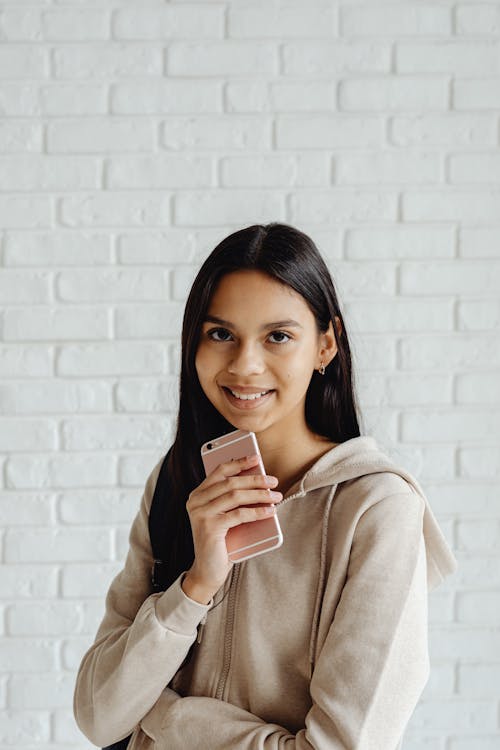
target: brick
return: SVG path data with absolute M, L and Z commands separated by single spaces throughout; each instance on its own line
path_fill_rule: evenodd
M 172 304 L 166 305 L 149 304 L 140 306 L 128 305 L 117 309 L 115 315 L 115 339 L 133 339 L 154 338 L 171 339 L 181 335 L 182 327 L 183 310 L 181 306 Z
M 121 229 L 125 226 L 161 225 L 170 223 L 170 198 L 169 194 L 147 193 L 138 193 L 130 194 L 114 192 L 111 194 L 98 193 L 66 197 L 61 199 L 59 208 L 61 223 L 69 227 L 98 226 L 108 227 L 118 225 Z
M 22 419 L 4 417 L 0 419 L 0 451 L 10 451 L 55 450 L 58 444 L 58 435 L 56 420 L 30 418 Z
M 430 644 L 430 651 L 431 663 L 434 658 L 441 659 L 456 659 L 460 655 L 463 661 L 476 660 L 491 661 L 491 655 L 500 653 L 500 632 L 490 629 L 478 627 L 474 629 L 472 638 L 470 627 L 456 624 L 444 627 L 434 627 Z
M 492 3 L 467 3 L 456 7 L 456 34 L 461 35 L 472 34 L 497 35 L 500 31 L 500 8 Z
M 58 453 L 53 457 L 49 457 L 45 454 L 16 455 L 8 460 L 6 468 L 6 487 L 14 489 L 36 489 L 66 487 L 76 488 L 102 486 L 113 486 L 116 481 L 116 459 L 111 456 L 103 455 L 86 455 L 82 453 L 75 455 L 70 455 Z
M 485 331 L 497 329 L 500 324 L 500 301 L 493 299 L 478 299 L 467 301 L 459 302 L 458 309 L 457 325 L 459 330 L 468 331 Z
M 68 704 L 68 696 L 74 692 L 75 675 L 58 672 L 50 672 L 45 674 L 37 674 L 11 675 L 8 692 L 9 706 L 13 709 L 43 709 L 66 708 Z
M 50 525 L 53 515 L 53 510 L 55 499 L 53 495 L 40 493 L 36 494 L 9 492 L 4 491 L 3 495 L 0 499 L 0 524 L 4 526 L 29 525 L 41 524 L 42 525 Z
M 452 622 L 454 619 L 454 602 L 455 594 L 451 591 L 439 591 L 433 592 L 429 598 L 428 609 L 428 620 L 430 627 L 432 627 L 437 624 L 444 624 Z
M 278 111 L 276 100 L 275 101 L 275 107 L 271 105 L 270 83 L 266 81 L 252 80 L 245 79 L 243 80 L 229 80 L 224 88 L 224 95 L 225 111 L 230 113 L 237 112 L 244 112 L 249 113 Z M 335 91 L 332 85 L 327 84 L 326 88 L 329 88 L 330 94 L 329 98 L 334 109 L 335 97 Z M 298 83 L 304 93 L 311 88 Z M 295 106 L 300 107 L 300 97 Z M 307 110 L 310 110 L 305 101 L 304 105 Z M 295 111 L 293 104 L 292 105 L 292 111 Z M 295 97 L 291 94 L 292 101 Z M 312 87 L 317 84 L 311 84 Z
M 48 60 L 48 50 L 35 45 L 30 45 L 15 44 L 0 46 L 0 78 L 13 78 L 38 79 L 47 77 L 49 69 Z
M 62 665 L 64 669 L 70 669 L 76 673 L 80 665 L 82 659 L 89 647 L 89 640 L 87 636 L 83 637 L 75 637 L 77 636 L 67 639 L 62 642 L 61 652 L 62 660 Z
M 443 221 L 478 222 L 495 222 L 500 212 L 500 192 L 483 190 L 454 192 L 446 191 L 442 190 L 430 190 L 426 192 L 408 191 L 403 195 L 402 203 L 403 221 Z
M 19 41 L 41 41 L 42 37 L 42 13 L 40 9 L 32 8 L 11 8 L 7 7 L 2 10 L 0 17 L 0 37 L 4 42 Z
M 58 595 L 58 568 L 54 565 L 41 565 L 37 563 L 31 566 L 25 564 L 17 565 L 3 565 L 0 569 L 0 598 L 5 599 L 11 599 L 54 598 Z
M 55 379 L 51 380 L 37 380 L 33 382 L 0 383 L 0 406 L 5 415 L 13 414 L 62 413 L 76 413 L 109 412 L 113 410 L 112 384 L 99 381 L 88 380 L 83 382 Z
M 315 115 L 306 116 L 283 116 L 276 120 L 276 142 L 277 148 L 296 149 L 306 149 L 356 147 L 374 147 L 382 145 L 384 137 L 384 128 L 383 119 L 376 117 L 356 117 L 340 115 L 336 118 L 334 126 L 331 116 Z
M 483 625 L 498 626 L 500 623 L 500 592 L 488 591 L 477 591 L 475 592 L 459 593 L 457 597 L 457 621 L 463 623 L 473 625 Z M 500 528 L 497 535 L 500 541 Z
M 498 744 L 498 734 L 496 731 L 492 736 L 486 736 L 483 732 L 479 735 L 471 736 L 460 738 L 451 738 L 449 746 L 449 750 L 475 750 L 479 747 L 483 750 L 497 750 Z
M 48 741 L 50 737 L 50 712 L 24 711 L 0 711 L 0 741 L 9 745 L 25 746 L 26 743 L 31 742 L 35 743 L 39 742 Z
M 73 712 L 69 710 L 58 709 L 53 712 L 54 732 L 54 738 L 57 743 L 60 743 L 67 747 L 82 741 L 82 735 L 75 722 Z
M 101 153 L 135 151 L 144 151 L 152 149 L 154 141 L 154 130 L 151 122 L 139 119 L 122 120 L 101 118 L 86 118 L 75 121 L 56 121 L 49 123 L 47 130 L 47 147 L 49 152 L 60 153 Z
M 64 346 L 60 349 L 57 365 L 57 374 L 72 376 L 98 376 L 103 375 L 107 377 L 118 375 L 122 377 L 128 374 L 152 376 L 165 373 L 167 364 L 165 347 L 161 344 L 137 342 L 115 342 L 111 343 L 99 343 L 86 345 Z
M 335 282 L 342 291 L 341 296 L 349 298 L 370 295 L 394 295 L 396 288 L 396 266 L 391 263 L 358 263 L 354 262 L 350 263 L 336 262 L 334 265 L 330 264 L 330 271 Z M 380 305 L 386 304 L 381 300 Z M 391 300 L 388 305 L 393 305 Z
M 275 75 L 279 71 L 278 48 L 273 43 L 254 40 L 250 42 L 229 40 L 219 41 L 209 41 L 203 43 L 174 41 L 169 44 L 167 50 L 167 66 L 166 71 L 168 76 L 185 76 L 264 75 Z
M 407 111 L 446 110 L 448 103 L 448 81 L 443 77 L 388 76 L 384 77 L 350 78 L 339 82 L 339 109 L 346 111 L 370 111 L 375 112 L 398 111 L 402 110 Z
M 404 464 L 414 476 L 418 476 L 425 490 L 425 485 L 427 481 L 449 480 L 455 478 L 455 469 L 454 446 L 434 444 L 428 446 L 416 443 L 412 444 L 399 444 L 399 451 L 402 452 L 402 460 Z M 390 385 L 393 379 L 389 377 L 388 381 Z M 411 392 L 411 382 L 415 379 L 410 379 L 410 394 Z
M 448 167 L 449 181 L 454 184 L 465 184 L 474 183 L 490 184 L 498 183 L 500 176 L 500 158 L 498 154 L 492 153 L 486 154 L 456 154 L 450 156 Z
M 478 373 L 467 373 L 457 374 L 456 379 L 456 399 L 458 403 L 471 404 L 495 404 L 498 393 L 498 372 L 480 372 Z M 494 359 L 491 365 L 495 366 Z
M 306 222 L 315 224 L 374 221 L 395 221 L 397 212 L 397 195 L 392 192 L 372 190 L 356 190 L 346 189 L 341 191 L 329 192 L 311 191 L 293 194 L 290 198 L 290 209 L 292 220 L 299 224 Z
M 361 183 L 378 185 L 398 183 L 405 184 L 412 183 L 421 184 L 438 182 L 440 175 L 440 158 L 437 154 L 421 152 L 411 153 L 403 153 L 395 151 L 388 152 L 360 153 L 340 153 L 334 157 L 335 165 L 334 170 L 336 183 L 357 185 Z
M 500 682 L 500 663 L 492 663 L 490 664 L 460 664 L 458 667 L 458 693 L 462 696 L 468 696 L 472 698 L 488 698 L 496 693 L 497 687 Z
M 416 707 L 413 719 L 413 725 L 428 730 L 438 730 L 443 733 L 450 734 L 459 732 L 464 733 L 475 730 L 488 731 L 494 731 L 496 726 L 495 716 L 496 708 L 493 701 L 462 700 L 454 696 L 450 699 L 435 699 L 431 702 L 426 703 L 421 700 Z
M 161 156 L 155 155 L 151 156 L 123 158 L 118 157 L 107 160 L 106 169 L 106 187 L 113 189 L 131 188 L 142 189 L 169 188 L 173 189 L 210 187 L 215 185 L 215 163 L 212 157 L 204 157 L 185 155 L 175 155 Z
M 52 224 L 52 201 L 50 197 L 32 195 L 28 196 L 14 195 L 0 195 L 0 226 L 12 228 L 28 228 L 47 227 Z
M 467 478 L 490 479 L 500 478 L 500 447 L 486 445 L 479 448 L 469 447 L 460 449 L 458 455 L 459 475 Z
M 73 157 L 69 160 L 65 157 L 38 156 L 16 157 L 12 156 L 0 158 L 0 190 L 25 191 L 46 191 L 92 189 L 98 189 L 101 183 L 101 165 L 97 160 L 93 159 Z
M 55 669 L 55 644 L 48 639 L 20 638 L 8 637 L 10 638 L 2 638 L 0 642 L 0 660 L 3 672 L 27 673 L 41 671 L 43 672 Z
M 395 57 L 396 70 L 400 73 L 448 73 L 455 76 L 488 75 L 497 75 L 500 71 L 500 45 L 483 41 L 465 42 L 447 41 L 429 41 L 425 43 L 413 43 L 407 42 L 396 44 Z
M 46 307 L 38 309 L 26 308 L 6 310 L 4 316 L 4 340 L 63 340 L 108 338 L 110 331 L 109 311 L 103 308 L 91 308 L 85 309 L 57 307 Z
M 43 114 L 50 116 L 67 116 L 90 115 L 107 114 L 107 86 L 100 84 L 78 84 L 74 83 L 70 84 L 55 83 L 40 88 L 40 107 Z
M 486 519 L 484 520 L 462 520 L 457 523 L 457 549 L 464 550 L 468 552 L 484 552 L 494 553 L 498 548 L 500 541 L 500 520 Z M 478 592 L 472 592 L 473 594 Z
M 41 112 L 39 91 L 39 85 L 22 81 L 10 82 L 3 82 L 0 77 L 0 115 L 27 117 L 39 115 Z M 36 122 L 34 126 L 40 126 Z
M 178 393 L 179 387 L 177 378 L 162 378 L 161 382 L 154 380 L 149 381 L 141 379 L 141 381 L 133 380 L 118 383 L 115 394 L 117 412 L 160 412 L 164 413 L 169 412 L 172 416 L 178 412 Z
M 413 440 L 418 441 L 422 435 L 437 442 L 456 440 L 457 435 L 466 435 L 468 441 L 483 440 L 487 437 L 493 440 L 500 438 L 500 415 L 492 411 L 485 412 L 477 409 L 469 411 L 456 408 L 453 412 L 447 411 L 427 411 L 419 413 L 407 413 L 402 415 L 401 431 L 403 440 Z
M 138 498 L 152 469 L 166 453 L 166 449 L 147 452 L 135 452 L 132 454 L 126 454 L 121 458 L 119 468 L 119 480 L 120 486 L 132 487 Z
M 102 234 L 83 231 L 74 232 L 53 230 L 49 232 L 7 232 L 5 239 L 4 260 L 4 266 L 54 266 L 58 268 L 66 266 L 91 266 L 106 265 L 111 263 L 111 239 L 109 233 Z
M 4 304 L 12 304 L 27 303 L 38 304 L 50 301 L 52 280 L 51 274 L 45 271 L 20 271 L 13 269 L 4 269 L 0 271 L 0 297 Z
M 89 79 L 126 78 L 130 76 L 159 75 L 163 74 L 163 57 L 161 48 L 150 45 L 145 46 L 130 44 L 107 43 L 100 45 L 87 44 L 83 45 L 62 45 L 53 50 L 54 76 L 59 79 Z
M 106 564 L 100 563 L 99 565 L 89 564 L 82 565 L 74 564 L 67 564 L 62 571 L 62 596 L 68 599 L 77 599 L 91 597 L 99 597 L 102 602 L 105 597 L 113 578 L 120 572 L 122 565 L 116 562 Z
M 325 5 L 316 7 L 312 13 L 310 8 L 288 7 L 250 7 L 238 7 L 230 6 L 228 10 L 228 32 L 230 37 L 255 39 L 266 38 L 278 38 L 308 37 L 317 38 L 331 37 L 337 34 L 336 14 L 335 9 Z
M 261 188 L 278 187 L 297 184 L 297 161 L 295 155 L 274 155 L 272 156 L 252 156 L 228 157 L 220 159 L 220 185 L 224 187 L 263 187 Z
M 27 602 L 17 603 L 7 607 L 6 612 L 7 631 L 9 635 L 18 636 L 40 635 L 44 636 L 63 635 L 67 633 L 77 633 L 82 631 L 83 613 L 81 604 L 73 602 L 51 601 Z
M 500 567 L 498 564 L 498 558 L 494 556 L 487 557 L 476 554 L 472 558 L 466 553 L 461 553 L 460 550 L 456 550 L 456 556 L 458 560 L 458 568 L 454 575 L 454 580 L 455 584 L 460 590 L 467 589 L 477 590 L 478 581 L 488 581 L 488 585 L 498 589 L 500 586 Z
M 44 38 L 48 41 L 83 41 L 87 42 L 108 39 L 110 35 L 110 12 L 91 8 L 80 9 L 75 7 L 70 9 L 59 9 L 44 12 L 42 25 Z
M 262 110 L 276 112 L 304 112 L 327 111 L 336 109 L 336 81 L 316 81 L 311 78 L 305 81 L 287 80 L 271 82 L 265 95 L 260 97 L 264 107 L 260 106 L 256 100 L 256 92 L 253 99 L 246 83 L 235 81 L 228 84 L 227 91 L 227 100 L 232 109 L 243 111 Z M 255 86 L 260 86 L 256 82 Z
M 474 517 L 480 515 L 493 515 L 497 512 L 500 495 L 498 488 L 495 484 L 480 481 L 466 482 L 462 480 L 448 483 L 444 482 L 435 485 L 428 483 L 426 488 L 429 501 L 436 514 L 450 514 L 455 517 Z
M 24 152 L 33 153 L 42 151 L 42 128 L 41 124 L 22 120 L 12 120 L 0 122 L 0 153 L 9 153 Z M 3 177 L 4 161 L 5 160 L 1 159 L 2 168 L 0 172 L 0 177 Z
M 39 527 L 19 530 L 7 530 L 5 538 L 5 558 L 7 562 L 21 563 L 50 562 L 84 562 L 109 561 L 111 552 L 109 530 L 92 528 L 86 529 L 52 529 Z
M 421 3 L 402 6 L 382 4 L 371 8 L 368 4 L 351 7 L 340 7 L 340 22 L 341 34 L 345 36 L 363 36 L 376 37 L 380 36 L 395 37 L 425 35 L 447 35 L 451 33 L 451 14 L 449 9 L 445 7 L 439 7 L 430 3 L 426 4 Z
M 448 113 L 443 115 L 437 114 L 422 114 L 413 116 L 395 117 L 389 122 L 389 142 L 395 145 L 405 147 L 419 145 L 442 147 L 448 149 L 453 147 L 472 146 L 496 146 L 497 140 L 497 127 L 495 118 L 490 115 L 475 114 L 455 114 Z
M 53 371 L 52 361 L 53 359 L 51 351 L 48 347 L 23 345 L 24 346 L 9 345 L 5 346 L 0 346 L 0 374 L 3 378 L 18 377 L 40 377 L 52 375 Z
M 195 123 L 203 113 L 222 112 L 222 82 L 204 79 L 158 80 L 159 79 L 137 81 L 132 80 L 111 86 L 111 112 L 119 114 L 169 114 L 176 115 L 197 113 L 197 118 L 192 118 Z
M 380 332 L 387 331 L 451 331 L 453 327 L 453 300 L 426 299 L 424 304 L 419 301 L 400 299 L 385 301 L 375 299 L 367 302 L 360 300 L 345 305 L 350 321 L 356 325 L 359 330 Z M 356 291 L 354 279 L 352 283 L 355 295 Z
M 193 191 L 185 191 L 174 196 L 174 221 L 177 226 L 187 225 L 191 226 L 204 225 L 212 226 L 224 223 L 232 223 L 238 216 L 238 224 L 273 221 L 283 221 L 285 216 L 285 196 L 271 192 L 243 190 L 228 191 L 220 190 L 218 191 L 205 191 L 200 193 Z
M 428 295 L 433 294 L 449 294 L 472 295 L 480 293 L 486 295 L 496 294 L 500 286 L 500 262 L 462 261 L 448 261 L 427 263 L 423 262 L 415 263 L 408 262 L 401 266 L 401 293 L 406 294 Z
M 459 232 L 459 247 L 460 255 L 464 257 L 485 258 L 495 257 L 500 259 L 500 229 L 496 227 L 462 227 Z
M 387 378 L 387 400 L 390 405 L 406 407 L 407 406 L 441 405 L 452 402 L 452 376 L 440 373 L 405 373 L 393 375 Z M 438 311 L 431 307 L 434 315 L 438 315 Z M 428 327 L 427 320 L 423 326 Z
M 346 258 L 350 260 L 381 260 L 443 258 L 450 258 L 454 256 L 455 238 L 455 229 L 448 226 L 438 227 L 418 227 L 392 226 L 387 228 L 374 226 L 369 228 L 358 227 L 346 230 L 345 249 Z
M 452 94 L 453 108 L 457 110 L 498 110 L 500 107 L 500 78 L 489 77 L 487 78 L 476 78 L 468 76 L 466 79 L 457 79 L 452 81 Z
M 187 298 L 190 289 L 194 281 L 197 271 L 196 267 L 187 266 L 175 268 L 171 274 L 172 282 L 172 290 L 171 295 L 172 299 L 181 301 Z
M 180 261 L 185 262 L 193 262 L 194 250 L 194 233 L 174 228 L 172 229 L 163 229 L 152 232 L 136 232 L 119 236 L 117 241 L 118 247 L 118 257 L 120 264 L 145 265 L 170 264 L 174 265 Z
M 329 42 L 318 41 L 313 44 L 309 41 L 289 42 L 283 45 L 283 72 L 289 76 L 319 75 L 323 76 L 327 74 L 337 76 L 355 73 L 369 73 L 373 75 L 377 73 L 389 73 L 391 68 L 391 48 L 389 43 L 372 42 L 368 43 L 360 42 L 347 42 L 336 39 Z
M 218 117 L 171 118 L 162 125 L 161 132 L 161 146 L 171 150 L 214 150 L 218 151 L 258 149 L 266 150 L 271 147 L 272 123 L 269 118 L 257 117 Z
M 63 419 L 61 426 L 61 436 L 63 450 L 75 451 L 88 450 L 128 450 L 154 448 L 163 444 L 164 434 L 164 427 L 162 417 L 156 416 L 149 418 L 121 415 L 110 417 L 97 417 L 93 418 L 89 416 L 73 419 Z
M 86 269 L 62 271 L 57 277 L 57 295 L 62 301 L 79 302 L 111 302 L 130 301 L 136 302 L 141 301 L 165 300 L 168 290 L 168 272 L 151 269 L 142 270 L 107 268 L 105 269 Z
M 117 11 L 114 16 L 113 33 L 115 38 L 130 39 L 141 39 L 176 40 L 184 38 L 204 39 L 219 38 L 224 37 L 224 9 L 223 5 L 212 7 L 205 7 L 199 3 L 185 7 L 177 6 L 152 8 L 126 9 Z

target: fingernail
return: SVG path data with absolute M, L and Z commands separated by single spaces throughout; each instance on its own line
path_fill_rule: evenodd
M 282 497 L 282 493 L 277 491 L 271 491 L 270 494 L 271 497 L 276 499 L 280 499 Z
M 265 478 L 266 484 L 270 485 L 271 486 L 275 486 L 278 482 L 277 478 L 272 476 L 266 476 Z

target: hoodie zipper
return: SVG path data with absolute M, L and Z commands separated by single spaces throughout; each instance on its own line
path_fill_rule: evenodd
M 216 692 L 214 698 L 221 700 L 222 698 L 230 666 L 233 634 L 235 614 L 235 606 L 238 580 L 240 576 L 242 562 L 233 566 L 229 594 L 227 609 L 227 615 L 224 642 L 224 653 L 222 671 L 217 686 Z

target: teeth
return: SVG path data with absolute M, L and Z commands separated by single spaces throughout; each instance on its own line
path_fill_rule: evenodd
M 268 391 L 263 392 L 259 393 L 249 394 L 242 394 L 235 392 L 230 389 L 229 389 L 232 395 L 242 400 L 254 400 L 266 394 Z

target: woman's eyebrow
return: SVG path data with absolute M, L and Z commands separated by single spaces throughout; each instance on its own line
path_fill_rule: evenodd
M 302 326 L 299 322 L 289 319 L 267 323 L 261 326 L 260 330 L 265 330 L 273 328 L 286 327 L 297 327 L 302 328 Z M 213 315 L 206 315 L 203 322 L 209 322 L 221 325 L 228 328 L 235 329 L 235 325 L 228 321 Z

